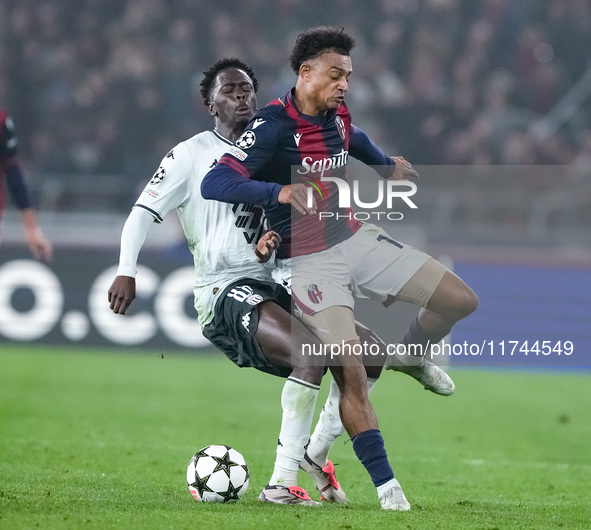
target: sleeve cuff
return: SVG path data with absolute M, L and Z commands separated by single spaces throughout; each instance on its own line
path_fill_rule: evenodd
M 119 266 L 117 270 L 116 276 L 125 276 L 135 278 L 137 273 L 137 271 L 135 268 L 127 266 Z

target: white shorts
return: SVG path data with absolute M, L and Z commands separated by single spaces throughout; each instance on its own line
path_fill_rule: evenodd
M 336 305 L 354 308 L 354 297 L 363 298 L 370 298 L 383 303 L 395 297 L 404 286 L 427 261 L 433 258 L 411 246 L 394 241 L 384 230 L 372 224 L 364 223 L 361 229 L 350 238 L 324 251 L 291 259 L 291 286 L 292 296 L 299 309 L 304 313 L 310 315 Z M 285 278 L 287 274 L 286 266 L 282 274 L 280 268 L 276 276 Z

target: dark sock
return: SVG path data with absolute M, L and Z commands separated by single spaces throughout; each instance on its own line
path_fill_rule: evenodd
M 439 343 L 451 330 L 449 330 L 437 333 L 429 333 L 424 330 L 419 323 L 417 317 L 411 324 L 402 341 L 405 346 L 414 345 L 417 347 L 413 348 L 407 349 L 408 352 L 415 355 L 424 355 L 428 353 L 431 345 Z
M 377 487 L 382 485 L 394 478 L 394 474 L 388 460 L 383 438 L 380 431 L 376 428 L 361 432 L 352 437 L 353 447 L 356 455 L 368 472 L 374 485 Z

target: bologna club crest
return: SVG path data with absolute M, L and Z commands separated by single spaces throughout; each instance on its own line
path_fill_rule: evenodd
M 310 284 L 307 290 L 310 301 L 315 304 L 319 304 L 322 300 L 322 292 L 321 292 L 316 284 Z

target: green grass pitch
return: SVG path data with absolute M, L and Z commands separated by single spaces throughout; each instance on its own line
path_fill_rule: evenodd
M 451 370 L 457 386 L 456 394 L 446 399 L 426 392 L 413 380 L 401 374 L 386 372 L 371 395 L 394 469 L 413 510 L 403 513 L 382 511 L 369 477 L 355 457 L 350 443 L 338 440 L 331 455 L 350 501 L 347 506 L 295 507 L 261 504 L 255 500 L 271 474 L 280 419 L 281 380 L 249 369 L 238 369 L 220 354 L 208 356 L 90 350 L 62 350 L 0 345 L 0 528 L 251 529 L 374 529 L 378 528 L 439 529 L 494 529 L 591 528 L 591 380 L 588 373 L 569 374 Z M 195 451 L 213 442 L 232 445 L 245 455 L 251 471 L 251 486 L 241 501 L 232 505 L 198 503 L 190 496 L 185 479 L 186 466 Z M 302 474 L 300 483 L 318 498 L 310 480 Z M 327 391 L 325 382 L 319 400 L 318 411 Z

